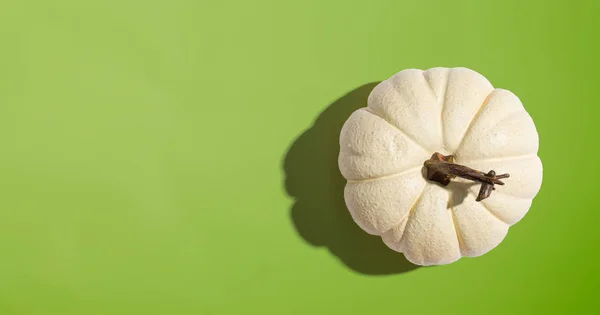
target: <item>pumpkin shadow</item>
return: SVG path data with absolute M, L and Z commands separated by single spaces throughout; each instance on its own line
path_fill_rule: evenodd
M 447 205 L 447 209 L 451 209 L 460 205 L 464 202 L 469 193 L 469 189 L 473 186 L 481 184 L 470 181 L 466 181 L 461 179 L 454 179 L 446 186 L 436 182 L 430 181 L 429 183 L 445 189 L 449 192 L 449 199 Z M 427 168 L 423 167 L 421 171 L 423 178 L 427 179 Z
M 405 273 L 420 267 L 407 261 L 403 255 L 388 248 L 379 237 L 367 234 L 355 223 L 346 207 L 343 195 L 346 182 L 338 169 L 339 135 L 343 124 L 355 110 L 366 106 L 369 93 L 380 82 L 373 82 L 362 86 L 350 92 L 327 107 L 318 117 L 313 125 L 296 139 L 289 149 L 284 159 L 285 187 L 288 194 L 295 199 L 290 215 L 297 232 L 309 244 L 316 247 L 324 246 L 350 269 L 363 275 L 388 275 Z
M 480 185 L 480 184 L 472 182 L 464 182 L 452 181 L 446 188 L 449 192 L 449 199 L 447 207 L 448 209 L 456 207 L 460 205 L 464 202 L 466 198 L 469 193 L 469 189 L 473 186 Z

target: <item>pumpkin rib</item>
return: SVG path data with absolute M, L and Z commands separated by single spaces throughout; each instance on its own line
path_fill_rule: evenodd
M 493 214 L 480 202 L 475 202 L 473 198 L 461 206 L 451 208 L 451 218 L 455 224 L 455 229 L 460 240 L 461 257 L 478 257 L 488 252 L 497 246 L 506 235 L 510 225 Z
M 435 92 L 433 88 L 433 87 L 429 81 L 426 76 L 426 71 L 424 70 L 422 70 L 422 74 L 429 89 L 431 93 L 438 102 L 439 102 L 438 97 Z
M 406 221 L 406 226 L 408 226 L 408 224 L 411 219 L 414 215 L 414 211 L 416 207 L 421 200 L 427 187 L 427 183 L 426 182 L 420 192 L 415 199 L 406 215 L 397 223 L 392 226 L 389 230 L 385 232 L 380 235 L 382 237 L 386 234 L 393 230 L 395 228 L 399 226 L 405 219 Z M 401 242 L 403 237 L 404 237 L 404 231 L 403 231 L 401 236 L 399 242 Z
M 456 159 L 457 163 L 463 164 L 476 163 L 486 163 L 497 162 L 515 160 L 526 159 L 534 157 L 537 157 L 537 153 L 530 153 L 526 154 L 510 156 L 504 156 L 492 158 L 474 159 L 471 160 L 465 159 L 466 160 L 460 159 L 460 156 L 456 156 Z
M 509 226 L 511 226 L 512 225 L 502 219 L 493 211 L 488 207 L 485 201 L 485 200 L 481 202 L 480 203 L 480 204 L 488 213 L 499 221 Z M 477 195 L 472 193 L 473 192 L 468 192 L 475 197 L 477 197 Z
M 512 194 L 502 191 L 502 189 L 496 189 L 494 192 L 494 194 L 503 195 L 512 197 L 516 199 L 522 199 L 531 200 L 534 198 L 529 197 L 525 197 L 517 195 Z
M 394 128 L 404 136 L 422 149 L 426 151 L 427 152 L 435 152 L 435 150 L 429 149 L 424 146 L 415 139 L 409 135 L 399 127 L 389 121 L 369 107 L 365 107 L 361 109 L 381 119 Z
M 458 152 L 462 146 L 464 141 L 471 130 L 476 121 L 480 116 L 480 114 L 485 107 L 489 102 L 494 92 L 499 90 L 495 88 L 488 94 L 477 111 L 475 113 L 471 119 L 456 149 L 455 152 Z
M 368 178 L 356 179 L 347 179 L 348 184 L 349 183 L 361 183 L 380 180 L 388 179 L 402 176 L 413 172 L 422 170 L 423 166 L 421 165 L 416 165 L 418 166 L 411 167 L 405 170 L 385 175 L 377 176 Z
M 454 213 L 453 208 L 450 208 L 449 210 L 450 214 L 450 218 L 452 222 L 455 232 L 457 239 L 459 250 L 461 256 L 464 256 L 463 249 L 464 245 L 457 223 L 456 225 L 456 221 Z
M 377 86 L 373 90 L 369 96 L 366 108 L 373 113 L 387 121 L 391 125 L 412 139 L 430 154 L 443 145 L 440 140 L 440 135 L 439 124 L 435 123 L 431 124 L 431 116 L 423 117 L 422 104 L 425 103 L 434 111 L 439 108 L 439 103 L 435 95 L 427 92 L 427 85 L 420 69 L 408 69 L 402 71 L 383 81 Z M 400 104 L 406 105 L 409 115 L 401 117 L 396 116 L 401 112 L 407 112 Z M 407 93 L 408 90 L 414 90 L 419 89 L 420 94 Z M 426 101 L 418 97 L 424 95 L 428 96 Z M 430 143 L 435 139 L 435 143 Z
M 451 70 L 444 72 L 446 73 L 446 77 L 444 81 L 445 82 L 445 86 L 443 89 L 444 93 L 440 98 L 441 105 L 440 106 L 440 122 L 441 138 L 442 144 L 445 148 L 446 145 L 445 132 L 444 118 L 443 120 L 444 114 L 444 109 L 446 106 L 446 101 L 447 103 L 446 96 L 448 91 L 450 74 Z
M 522 106 L 514 111 L 508 112 L 501 118 L 496 120 L 492 126 L 491 130 L 492 129 L 511 119 L 520 114 L 524 113 L 527 115 L 529 115 L 525 108 Z M 473 119 L 470 124 L 468 130 L 463 137 L 459 146 L 455 151 L 455 155 L 459 158 L 461 155 L 461 151 L 465 144 L 465 140 L 470 136 L 472 127 L 475 123 L 476 119 Z M 528 154 L 536 154 L 537 156 L 537 151 Z M 494 89 L 499 91 L 503 89 Z M 478 113 L 481 113 L 481 109 Z
M 533 199 L 531 198 L 525 198 L 517 197 L 504 193 L 498 193 L 494 192 L 494 197 L 481 201 L 482 205 L 495 214 L 502 221 L 510 227 L 518 222 L 527 214 L 528 210 L 531 206 Z M 470 194 L 474 199 L 478 193 L 475 191 L 471 191 Z M 515 207 L 515 203 L 519 203 L 521 204 Z M 500 207 L 499 211 L 494 207 Z M 507 204 L 511 206 L 506 207 Z

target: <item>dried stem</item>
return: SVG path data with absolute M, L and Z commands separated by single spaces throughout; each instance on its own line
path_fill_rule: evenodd
M 489 197 L 491 193 L 495 189 L 494 185 L 504 185 L 504 182 L 499 180 L 511 176 L 507 174 L 496 175 L 495 171 L 491 170 L 487 173 L 475 170 L 466 166 L 454 163 L 454 155 L 443 156 L 441 153 L 435 152 L 430 159 L 425 161 L 424 165 L 427 169 L 427 179 L 433 181 L 437 182 L 445 186 L 449 184 L 452 179 L 458 177 L 482 183 L 478 196 L 477 195 L 476 201 L 480 201 Z

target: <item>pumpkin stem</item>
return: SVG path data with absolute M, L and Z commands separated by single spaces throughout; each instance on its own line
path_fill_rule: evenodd
M 432 157 L 424 162 L 424 165 L 427 169 L 427 179 L 433 181 L 437 182 L 445 186 L 449 184 L 452 179 L 458 177 L 478 182 L 482 184 L 478 195 L 476 199 L 478 202 L 489 197 L 495 188 L 494 185 L 504 185 L 504 182 L 500 181 L 500 179 L 507 178 L 511 175 L 505 174 L 496 175 L 495 171 L 491 170 L 487 173 L 475 170 L 466 166 L 454 163 L 455 156 L 451 155 L 445 156 L 440 153 L 435 152 Z

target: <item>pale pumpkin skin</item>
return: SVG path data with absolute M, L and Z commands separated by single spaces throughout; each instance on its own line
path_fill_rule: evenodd
M 481 74 L 466 68 L 432 68 L 427 70 L 411 69 L 403 70 L 376 86 L 369 95 L 367 107 L 355 111 L 344 124 L 340 136 L 339 169 L 347 181 L 344 194 L 346 205 L 356 224 L 369 234 L 380 236 L 388 247 L 402 254 L 415 265 L 439 265 L 452 263 L 463 257 L 475 257 L 485 254 L 500 244 L 507 234 L 509 227 L 524 218 L 541 187 L 542 179 L 542 163 L 537 154 L 539 142 L 537 130 L 532 119 L 517 96 L 507 90 L 496 88 Z M 456 179 L 445 187 L 425 179 L 423 163 L 435 152 L 456 155 L 455 162 L 481 171 L 495 170 L 498 174 L 509 173 L 511 178 L 504 179 L 505 186 L 497 186 L 490 197 L 480 202 L 475 201 L 480 185 L 471 181 Z

